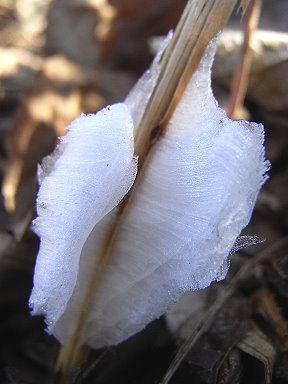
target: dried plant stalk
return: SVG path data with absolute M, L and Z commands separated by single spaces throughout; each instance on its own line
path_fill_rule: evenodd
M 155 127 L 164 126 L 171 116 L 183 93 L 189 80 L 196 69 L 210 40 L 224 27 L 238 0 L 227 1 L 219 0 L 190 0 L 185 9 L 169 45 L 163 55 L 160 76 L 146 108 L 143 118 L 137 131 L 135 146 L 135 151 L 139 158 L 139 168 L 140 170 L 149 149 L 151 132 Z
M 250 71 L 252 60 L 252 51 L 250 46 L 254 31 L 256 30 L 259 22 L 262 0 L 252 0 L 247 8 L 247 12 L 245 16 L 244 34 L 244 38 L 243 43 L 240 54 L 240 58 L 239 63 L 236 69 L 232 82 L 230 98 L 227 110 L 228 117 L 236 119 L 241 111 L 247 91 Z
M 190 0 L 187 4 L 174 35 L 161 60 L 160 76 L 149 101 L 140 124 L 136 129 L 135 153 L 138 157 L 138 172 L 137 179 L 127 196 L 119 206 L 118 214 L 112 224 L 107 236 L 103 239 L 102 246 L 97 250 L 100 260 L 92 272 L 86 295 L 78 316 L 76 330 L 73 336 L 67 344 L 62 346 L 58 360 L 57 368 L 66 376 L 78 365 L 83 353 L 83 348 L 80 344 L 81 334 L 85 326 L 93 300 L 97 294 L 97 289 L 100 285 L 107 265 L 121 226 L 129 209 L 135 190 L 139 184 L 145 171 L 145 166 L 149 161 L 152 146 L 155 144 L 156 140 L 151 141 L 151 133 L 158 127 L 157 137 L 159 138 L 164 131 L 166 123 L 173 113 L 182 95 L 189 80 L 195 71 L 209 42 L 225 25 L 238 0 Z

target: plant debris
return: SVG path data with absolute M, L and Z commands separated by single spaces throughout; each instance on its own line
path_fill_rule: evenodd
M 52 1 L 38 8 L 42 15 L 31 29 L 24 11 L 24 0 L 5 0 L 0 6 L 1 55 L 0 72 L 1 83 L 0 102 L 1 107 L 0 132 L 0 165 L 2 180 L 9 174 L 13 160 L 17 159 L 22 168 L 15 188 L 15 213 L 6 211 L 2 197 L 0 208 L 0 288 L 0 383 L 23 384 L 58 383 L 54 371 L 59 345 L 55 338 L 46 334 L 43 319 L 30 316 L 28 305 L 35 259 L 39 248 L 38 238 L 30 231 L 30 220 L 34 213 L 34 202 L 36 187 L 36 165 L 43 156 L 52 150 L 64 125 L 83 109 L 95 112 L 104 104 L 123 100 L 135 79 L 148 65 L 151 59 L 148 47 L 148 39 L 157 34 L 162 35 L 175 25 L 186 1 L 146 1 L 142 12 L 135 1 Z M 116 347 L 90 351 L 86 364 L 75 373 L 70 383 L 133 384 L 167 383 L 176 384 L 194 383 L 205 384 L 286 384 L 288 380 L 288 201 L 287 196 L 288 178 L 287 51 L 287 19 L 288 5 L 286 0 L 264 1 L 259 27 L 266 32 L 257 31 L 262 49 L 254 51 L 260 55 L 254 58 L 245 107 L 250 119 L 264 124 L 266 131 L 267 157 L 272 163 L 269 180 L 260 194 L 252 220 L 244 234 L 267 238 L 265 242 L 240 251 L 231 256 L 231 269 L 224 282 L 214 284 L 183 305 L 181 318 L 173 325 L 163 317 L 153 322 L 144 330 Z M 213 84 L 216 94 L 223 95 L 223 106 L 227 101 L 227 96 L 242 27 L 238 16 L 230 24 L 236 31 L 223 33 L 232 47 L 217 56 Z M 103 2 L 118 10 L 114 15 L 107 9 L 96 10 Z M 21 140 L 26 141 L 27 149 L 21 153 Z M 273 35 L 273 45 L 266 43 Z M 135 13 L 134 22 L 128 23 Z M 278 36 L 274 31 L 282 31 Z

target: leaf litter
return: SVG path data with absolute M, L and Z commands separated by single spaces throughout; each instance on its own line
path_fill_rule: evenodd
M 2 369 L 1 375 L 6 382 L 47 382 L 57 353 L 57 342 L 43 333 L 43 323 L 29 317 L 26 306 L 31 285 L 32 262 L 37 250 L 37 239 L 30 233 L 26 233 L 18 246 L 12 236 L 11 240 L 13 245 L 1 255 L 1 283 L 3 280 L 3 296 L 1 308 L 7 308 L 2 312 L 2 316 L 3 335 L 5 331 L 4 323 L 8 324 L 12 333 L 17 324 L 19 331 L 17 339 L 10 336 L 11 332 L 2 337 L 1 356 Z M 115 348 L 111 348 L 105 351 L 92 352 L 85 368 L 78 375 L 78 381 L 89 382 L 130 382 L 151 382 L 160 380 L 176 351 L 175 339 L 171 337 L 163 319 L 153 323 L 149 329 L 139 335 L 137 340 L 133 339 Z M 250 107 L 250 113 L 266 115 L 269 124 L 265 126 L 268 131 L 268 143 L 273 139 L 273 147 L 268 145 L 269 152 L 267 156 L 277 163 L 277 182 L 273 183 L 273 176 L 264 189 L 264 193 L 269 192 L 265 199 L 260 198 L 248 234 L 255 233 L 266 238 L 266 243 L 259 248 L 265 247 L 283 236 L 287 232 L 285 202 L 285 193 L 278 193 L 280 185 L 285 192 L 286 179 L 285 174 L 286 166 L 284 154 L 285 138 L 274 117 L 262 109 Z M 261 384 L 266 371 L 262 369 L 263 362 L 258 363 L 258 357 L 247 358 L 232 340 L 224 359 L 216 373 L 204 363 L 206 353 L 201 353 L 201 341 L 198 345 L 197 353 L 203 361 L 199 380 L 199 365 L 188 369 L 187 364 L 181 365 L 171 382 L 184 382 L 194 380 L 220 382 L 248 382 L 258 380 Z M 252 295 L 255 303 L 254 294 L 264 285 L 271 292 L 276 300 L 275 304 L 281 311 L 283 319 L 287 322 L 287 311 L 284 306 L 287 302 L 286 284 L 287 274 L 285 261 L 287 258 L 286 245 L 282 244 L 272 252 L 265 262 L 260 262 L 250 277 L 246 277 L 232 296 L 240 297 L 249 302 Z M 263 310 L 259 311 L 259 306 L 256 314 L 252 310 L 254 324 L 263 331 L 272 346 L 276 345 L 277 356 L 272 367 L 272 382 L 285 382 L 285 350 L 277 345 L 276 336 L 273 332 L 275 319 L 263 315 Z M 234 267 L 238 269 L 239 265 L 249 262 L 249 258 L 259 252 L 256 247 L 247 253 L 242 251 L 232 259 L 231 273 L 227 280 L 233 279 Z M 219 285 L 213 285 L 209 288 L 208 303 L 219 294 Z M 205 351 L 213 351 L 217 342 L 208 332 L 206 336 L 211 346 L 205 344 Z M 41 351 L 46 349 L 47 354 L 38 353 L 38 361 L 34 359 L 37 344 Z M 228 325 L 233 322 L 233 304 Z M 257 371 L 261 375 L 256 379 L 251 373 Z M 25 323 L 20 319 L 23 313 L 27 314 Z M 13 314 L 18 313 L 20 317 L 13 322 Z M 203 370 L 209 371 L 211 379 L 207 379 L 207 375 Z M 275 198 L 279 208 L 275 211 Z M 19 340 L 25 340 L 25 348 Z M 23 295 L 19 295 L 19 289 L 23 291 Z M 235 308 L 235 321 L 238 313 Z M 203 303 L 206 311 L 208 304 Z M 26 250 L 22 250 L 25 244 Z M 216 322 L 216 334 L 218 326 Z M 23 327 L 18 326 L 22 323 Z

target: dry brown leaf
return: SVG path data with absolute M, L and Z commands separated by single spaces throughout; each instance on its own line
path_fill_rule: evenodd
M 271 384 L 273 368 L 277 352 L 275 348 L 271 342 L 263 332 L 253 323 L 250 330 L 238 345 L 239 349 L 255 358 L 260 361 L 264 365 L 265 379 L 265 384 Z
M 257 310 L 264 319 L 270 329 L 270 332 L 276 336 L 277 343 L 279 348 L 284 351 L 288 351 L 288 323 L 283 314 L 271 291 L 264 287 L 257 292 L 256 298 Z
M 17 194 L 21 180 L 29 188 L 21 198 L 22 204 L 19 212 L 20 216 L 28 210 L 33 205 L 36 182 L 35 176 L 37 163 L 45 156 L 52 151 L 56 143 L 56 138 L 62 135 L 67 125 L 82 112 L 94 112 L 103 107 L 105 100 L 97 90 L 98 86 L 94 79 L 95 74 L 88 76 L 83 74 L 82 69 L 61 56 L 57 56 L 44 60 L 40 72 L 36 78 L 33 85 L 24 98 L 13 126 L 8 133 L 7 140 L 8 161 L 2 188 L 6 209 L 10 212 L 15 211 L 16 207 Z

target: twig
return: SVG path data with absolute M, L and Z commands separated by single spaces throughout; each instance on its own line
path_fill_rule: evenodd
M 230 283 L 225 288 L 216 300 L 214 304 L 202 317 L 193 328 L 189 337 L 180 347 L 168 369 L 160 384 L 168 384 L 174 374 L 191 349 L 199 339 L 210 327 L 216 315 L 225 303 L 232 295 L 238 287 L 240 282 L 249 274 L 254 270 L 257 265 L 278 251 L 283 247 L 288 245 L 288 236 L 278 241 L 261 252 L 253 258 L 246 262 L 235 275 Z
M 239 112 L 242 109 L 248 86 L 250 69 L 251 67 L 252 59 L 251 40 L 252 40 L 254 31 L 256 30 L 258 26 L 262 2 L 262 0 L 251 0 L 251 2 L 247 8 L 247 12 L 245 16 L 244 31 L 244 38 L 240 54 L 240 58 L 238 66 L 236 68 L 232 81 L 230 97 L 227 110 L 227 115 L 231 118 L 237 119 Z

